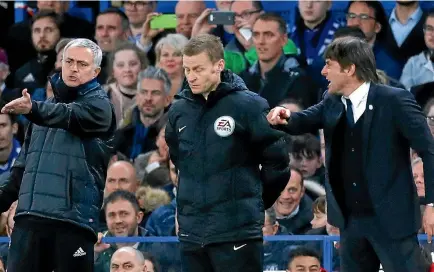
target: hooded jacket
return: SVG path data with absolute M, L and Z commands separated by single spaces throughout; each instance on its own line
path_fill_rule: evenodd
M 179 100 L 169 110 L 169 119 L 166 129 L 166 141 L 168 145 L 171 159 L 179 171 L 179 182 L 177 194 L 177 203 L 180 240 L 204 245 L 212 243 L 237 241 L 262 238 L 262 230 L 264 219 L 264 209 L 272 206 L 290 179 L 289 158 L 283 134 L 271 128 L 265 117 L 269 108 L 265 99 L 248 90 L 240 77 L 226 70 L 222 72 L 221 81 L 216 90 L 210 93 L 207 100 L 201 95 L 195 95 L 188 87 L 178 95 Z
M 22 149 L 11 170 L 11 174 L 6 182 L 0 186 L 0 212 L 6 211 L 15 200 L 19 198 L 15 219 L 29 215 L 36 217 L 71 223 L 95 233 L 98 223 L 98 217 L 103 198 L 103 191 L 113 135 L 116 128 L 115 115 L 113 108 L 105 92 L 95 79 L 87 83 L 74 88 L 66 86 L 59 73 L 50 78 L 55 97 L 43 102 L 33 101 L 31 112 L 25 115 L 30 122 Z

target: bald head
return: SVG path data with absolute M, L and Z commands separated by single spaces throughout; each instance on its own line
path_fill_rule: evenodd
M 141 252 L 132 247 L 122 247 L 115 252 L 111 258 L 110 271 L 113 272 L 129 271 L 132 272 L 145 272 L 146 270 L 145 264 L 145 260 Z
M 193 26 L 196 20 L 206 8 L 205 1 L 193 1 L 179 0 L 176 6 L 175 11 L 177 18 L 177 25 L 176 29 L 177 33 L 182 34 L 186 37 L 190 39 Z
M 139 183 L 136 175 L 136 171 L 134 167 L 130 162 L 126 161 L 117 161 L 110 166 L 107 172 L 106 184 L 105 185 L 105 196 L 106 196 L 113 192 L 117 190 L 123 190 L 128 191 L 132 193 L 135 193 L 138 187 Z

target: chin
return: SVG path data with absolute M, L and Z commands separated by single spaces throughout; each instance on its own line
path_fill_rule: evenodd
M 81 83 L 77 81 L 66 81 L 64 80 L 65 85 L 67 85 L 69 87 L 76 87 L 80 85 L 81 85 Z

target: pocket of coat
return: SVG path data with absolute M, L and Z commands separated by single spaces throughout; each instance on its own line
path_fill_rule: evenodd
M 73 192 L 72 176 L 72 172 L 68 172 L 66 191 L 66 204 L 68 209 L 71 209 L 72 207 L 72 196 Z

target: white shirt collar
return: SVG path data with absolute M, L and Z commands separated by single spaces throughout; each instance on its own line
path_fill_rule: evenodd
M 366 98 L 368 94 L 370 86 L 370 82 L 365 82 L 360 86 L 352 93 L 347 97 L 342 96 L 342 101 L 344 104 L 346 109 L 346 103 L 345 99 L 350 99 L 350 100 L 353 106 L 357 108 L 363 101 L 366 101 Z
M 0 85 L 0 92 L 2 92 L 6 87 L 5 83 L 4 83 Z

